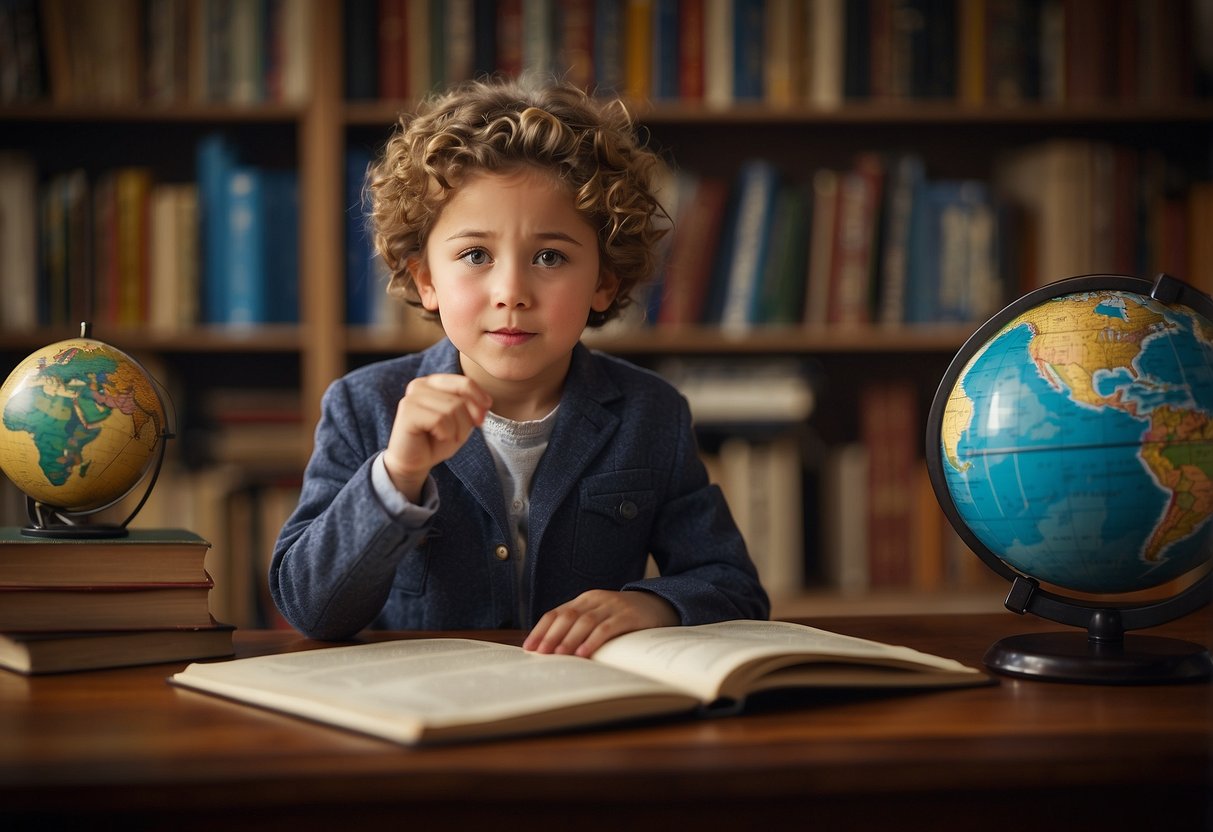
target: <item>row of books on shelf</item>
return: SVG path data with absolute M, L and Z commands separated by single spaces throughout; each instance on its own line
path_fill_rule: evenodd
M 90 173 L 79 167 L 41 178 L 32 157 L 15 151 L 0 153 L 0 277 L 6 296 L 0 321 L 15 328 L 90 320 L 98 324 L 175 331 L 199 324 L 248 325 L 298 322 L 298 189 L 296 171 L 269 169 L 242 163 L 232 145 L 218 135 L 199 142 L 197 182 L 158 182 L 149 168 L 138 165 Z
M 710 175 L 678 174 L 662 190 L 662 198 L 674 219 L 660 280 L 648 293 L 647 319 L 658 325 L 708 324 L 735 331 L 766 325 L 966 322 L 980 320 L 997 309 L 1005 293 L 1010 266 L 1004 258 L 1005 222 L 990 187 L 978 181 L 929 180 L 917 155 L 889 155 L 862 152 L 849 169 L 818 168 L 807 183 L 795 180 L 766 159 L 747 162 L 732 183 Z
M 1213 58 L 1194 35 L 1213 25 L 1213 6 L 1206 0 L 1181 3 L 1127 0 L 1098 3 L 1066 0 L 464 0 L 358 0 L 345 4 L 348 99 L 413 99 L 447 83 L 489 73 L 561 75 L 587 89 L 624 94 L 635 99 L 725 106 L 742 101 L 777 107 L 802 106 L 831 107 L 850 100 L 942 99 L 974 104 L 1012 105 L 1030 101 L 1061 103 L 1094 100 L 1159 102 L 1209 94 L 1213 85 Z
M 310 97 L 314 0 L 115 0 L 103 3 L 92 0 L 10 0 L 0 5 L 0 105 L 39 102 L 129 105 L 143 102 L 161 105 L 189 103 L 246 105 L 265 103 L 301 104 Z
M 210 542 L 193 532 L 178 528 L 134 528 L 124 537 L 105 539 L 54 538 L 26 536 L 16 526 L 0 526 L 0 667 L 23 673 L 58 672 L 231 655 L 233 627 L 212 616 L 211 593 L 217 585 L 206 566 Z
M 981 322 L 1016 294 L 1063 277 L 1086 273 L 1177 274 L 1207 292 L 1213 291 L 1213 236 L 1201 232 L 1213 222 L 1213 183 L 1178 175 L 1159 153 L 1085 140 L 1054 139 L 1008 152 L 995 163 L 992 182 L 932 178 L 916 153 L 861 152 L 850 167 L 816 169 L 805 182 L 761 158 L 745 163 L 735 178 L 673 170 L 658 187 L 674 225 L 664 241 L 661 270 L 626 325 L 710 325 L 736 331 L 764 325 L 831 325 Z M 0 315 L 3 325 L 19 328 L 90 320 L 103 324 L 181 329 L 200 323 L 238 325 L 296 322 L 299 314 L 299 211 L 296 172 L 245 164 L 232 141 L 216 133 L 198 143 L 197 183 L 156 182 L 146 167 L 121 168 L 91 178 L 82 169 L 56 173 L 42 182 L 31 158 L 16 152 L 0 153 L 0 268 L 6 300 Z M 386 294 L 387 276 L 370 240 L 361 189 L 371 152 L 357 146 L 347 151 L 345 321 L 352 325 L 399 326 L 406 308 Z
M 1180 177 L 1158 153 L 1084 140 L 1057 139 L 1021 148 L 995 161 L 993 181 L 938 179 L 929 175 L 917 154 L 861 152 L 849 168 L 818 168 L 804 184 L 764 159 L 747 162 L 733 180 L 689 172 L 674 173 L 661 188 L 661 198 L 674 219 L 658 281 L 650 288 L 641 317 L 650 325 L 706 324 L 737 331 L 764 325 L 820 325 L 965 323 L 982 322 L 1012 297 L 1060 278 L 1089 273 L 1152 274 L 1161 271 L 1183 275 L 1205 291 L 1213 290 L 1213 244 L 1204 232 L 1213 218 L 1213 183 Z

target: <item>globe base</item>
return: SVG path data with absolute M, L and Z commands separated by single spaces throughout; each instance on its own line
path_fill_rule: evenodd
M 104 524 L 82 525 L 55 524 L 51 525 L 33 525 L 21 528 L 21 534 L 26 536 L 59 539 L 111 539 L 127 536 L 128 530 L 123 526 Z
M 1178 639 L 1144 635 L 1125 635 L 1122 639 L 1106 640 L 1091 638 L 1085 633 L 1076 631 L 1018 635 L 1004 638 L 990 647 L 983 660 L 988 667 L 1002 674 L 1040 680 L 1097 684 L 1162 684 L 1205 681 L 1213 677 L 1213 660 L 1205 646 Z

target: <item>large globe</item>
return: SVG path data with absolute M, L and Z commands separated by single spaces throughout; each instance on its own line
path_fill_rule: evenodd
M 153 380 L 136 360 L 110 345 L 87 337 L 64 340 L 37 350 L 18 365 L 0 388 L 0 469 L 23 492 L 39 504 L 67 514 L 84 514 L 108 507 L 130 493 L 157 460 L 166 434 L 166 410 Z
M 1208 298 L 1186 287 L 1179 296 L 1191 303 L 1159 301 L 1146 281 L 1110 275 L 1063 280 L 1014 303 L 980 330 L 956 358 L 935 400 L 927 441 L 936 443 L 933 478 L 945 509 L 977 553 L 996 558 L 1023 574 L 1071 591 L 1101 594 L 1147 589 L 1192 572 L 1208 562 L 1213 551 L 1213 325 Z

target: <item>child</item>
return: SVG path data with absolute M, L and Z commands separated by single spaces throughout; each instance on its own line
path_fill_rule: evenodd
M 368 178 L 377 249 L 392 273 L 389 290 L 440 321 L 447 337 L 427 350 L 354 370 L 327 390 L 298 507 L 279 535 L 269 575 L 274 601 L 291 624 L 310 637 L 340 640 L 368 626 L 384 629 L 530 628 L 525 649 L 587 656 L 615 635 L 643 628 L 769 616 L 769 602 L 718 487 L 710 483 L 698 455 L 687 402 L 655 374 L 587 349 L 578 341 L 586 326 L 601 326 L 629 303 L 631 290 L 654 269 L 660 207 L 648 189 L 658 157 L 638 143 L 625 111 L 564 85 L 532 89 L 516 82 L 474 82 L 427 102 L 416 115 L 404 116 Z M 645 578 L 650 553 L 661 576 Z

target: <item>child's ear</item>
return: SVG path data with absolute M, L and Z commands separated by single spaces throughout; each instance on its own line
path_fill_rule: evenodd
M 431 275 L 422 255 L 413 255 L 406 260 L 406 268 L 412 280 L 424 309 L 430 312 L 438 312 L 438 302 Z
M 593 296 L 591 307 L 595 312 L 605 312 L 614 301 L 620 285 L 618 277 L 611 271 L 603 269 L 600 273 L 597 288 Z

